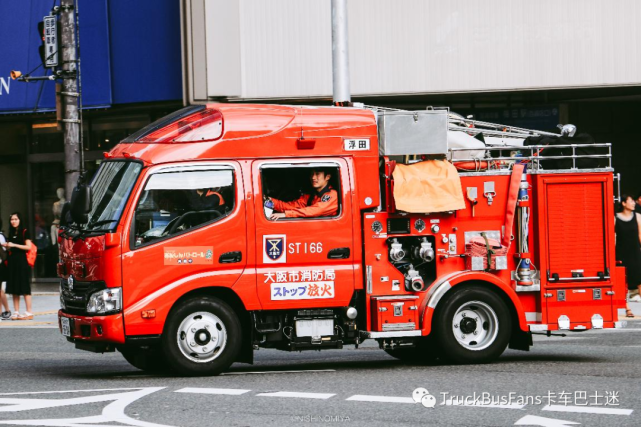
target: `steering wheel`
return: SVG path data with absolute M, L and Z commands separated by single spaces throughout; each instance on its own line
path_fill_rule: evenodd
M 168 223 L 165 229 L 162 233 L 163 236 L 167 235 L 171 235 L 176 232 L 178 228 L 187 222 L 186 220 L 191 216 L 203 214 L 210 214 L 212 217 L 202 223 L 208 222 L 221 217 L 222 215 L 219 211 L 215 210 L 208 210 L 206 211 L 190 211 L 186 212 L 180 216 L 175 218 Z

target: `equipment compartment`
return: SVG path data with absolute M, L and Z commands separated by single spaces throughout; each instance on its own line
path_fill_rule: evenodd
M 407 295 L 409 296 L 388 296 L 372 297 L 372 319 L 374 331 L 404 331 L 417 329 L 418 321 L 418 308 L 417 304 L 418 296 Z

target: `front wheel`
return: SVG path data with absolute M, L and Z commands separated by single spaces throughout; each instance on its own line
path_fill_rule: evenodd
M 138 369 L 151 373 L 163 373 L 169 371 L 169 367 L 167 365 L 163 354 L 157 349 L 129 348 L 120 348 L 119 350 L 127 362 Z
M 452 294 L 448 295 L 438 306 L 435 318 L 434 334 L 440 351 L 444 358 L 455 363 L 487 363 L 499 357 L 508 345 L 511 334 L 511 325 L 509 309 L 505 303 L 497 294 L 479 286 L 470 286 L 458 290 L 454 289 Z
M 241 329 L 239 319 L 233 310 L 225 303 L 217 298 L 209 297 L 202 297 L 187 300 L 172 310 L 168 320 L 166 330 L 163 334 L 162 344 L 167 361 L 172 368 L 177 372 L 184 375 L 217 375 L 227 369 L 236 359 L 241 347 Z

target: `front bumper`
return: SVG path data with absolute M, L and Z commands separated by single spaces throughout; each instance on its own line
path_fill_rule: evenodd
M 66 337 L 68 341 L 75 343 L 77 348 L 90 351 L 99 352 L 113 351 L 116 345 L 125 344 L 125 338 L 123 317 L 122 313 L 106 316 L 83 316 L 65 313 L 61 310 L 58 311 L 58 324 L 60 332 L 62 333 L 62 328 L 61 319 L 65 318 L 69 319 L 69 331 L 70 335 Z

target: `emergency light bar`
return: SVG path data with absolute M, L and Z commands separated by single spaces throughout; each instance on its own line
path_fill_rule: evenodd
M 218 129 L 211 129 L 212 133 L 206 132 L 200 134 L 200 139 L 190 138 L 197 135 L 190 135 L 189 141 L 210 141 L 219 138 L 222 134 L 222 115 L 218 110 L 212 109 L 206 109 L 188 116 L 150 133 L 136 141 L 140 143 L 171 143 L 184 141 L 180 137 L 185 134 L 192 131 L 215 122 L 220 122 Z

